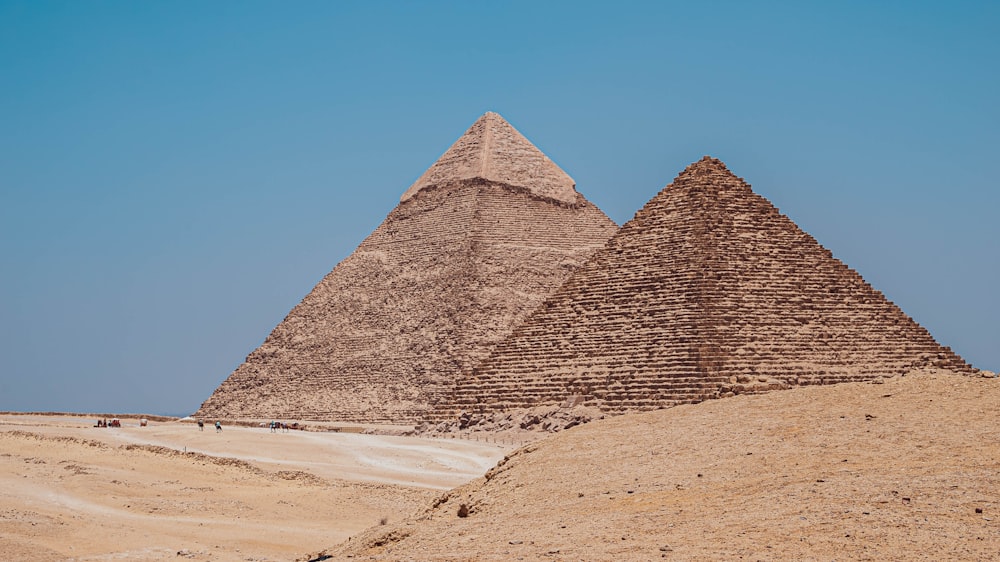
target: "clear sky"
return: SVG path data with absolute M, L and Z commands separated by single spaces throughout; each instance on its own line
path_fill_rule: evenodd
M 1000 370 L 1000 228 L 997 171 L 1000 137 L 1000 3 L 955 1 L 721 2 L 498 2 L 0 1 L 0 410 L 192 413 L 303 296 L 386 217 L 407 187 L 485 111 L 496 110 L 576 179 L 578 190 L 621 225 L 688 164 L 707 154 L 717 157 L 937 337 L 978 368 Z

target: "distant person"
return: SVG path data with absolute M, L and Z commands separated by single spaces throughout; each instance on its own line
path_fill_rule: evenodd
M 222 426 L 220 421 L 216 421 L 215 424 L 216 431 L 217 433 L 222 431 Z
M 199 430 L 202 431 L 204 430 L 204 423 L 202 420 L 198 420 L 197 423 Z

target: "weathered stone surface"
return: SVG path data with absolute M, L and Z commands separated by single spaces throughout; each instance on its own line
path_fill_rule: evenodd
M 482 179 L 526 190 L 538 196 L 554 199 L 563 203 L 575 204 L 578 198 L 574 180 L 499 115 L 488 111 L 474 123 L 467 132 L 454 143 L 401 197 L 401 201 L 406 201 L 422 190 L 446 183 L 469 179 Z
M 516 154 L 491 154 L 487 160 L 505 160 L 489 169 L 518 170 L 520 174 L 466 174 L 457 157 L 435 165 L 385 220 L 349 257 L 335 267 L 292 311 L 203 404 L 196 415 L 211 418 L 264 418 L 389 423 L 412 423 L 425 419 L 442 397 L 449 397 L 458 374 L 477 363 L 616 231 L 616 225 L 572 188 L 548 197 L 555 164 L 543 165 L 536 184 L 531 174 L 537 167 L 536 148 L 515 139 Z M 524 139 L 496 114 L 486 114 L 455 146 L 474 144 L 487 131 L 505 131 Z M 524 152 L 529 163 L 519 162 Z
M 969 373 L 974 370 L 877 291 L 727 169 L 722 162 L 707 157 L 687 168 L 621 228 L 614 238 L 491 353 L 490 357 L 459 381 L 452 410 L 484 413 L 562 403 L 569 399 L 612 412 L 652 409 L 734 394 L 758 392 L 790 386 L 869 380 L 906 373 L 919 368 L 934 367 Z

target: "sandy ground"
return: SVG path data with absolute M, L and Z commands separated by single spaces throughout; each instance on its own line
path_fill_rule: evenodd
M 266 429 L 227 428 L 220 433 L 175 421 L 141 428 L 131 419 L 120 429 L 93 428 L 93 418 L 0 416 L 0 560 L 374 560 L 407 561 L 593 560 L 1000 560 L 1000 381 L 938 372 L 895 377 L 881 384 L 863 383 L 793 389 L 609 418 L 570 429 L 517 449 L 479 442 L 334 433 L 271 433 Z
M 135 419 L 124 419 L 122 428 L 94 428 L 95 417 L 6 415 L 0 419 L 0 560 L 274 560 L 288 560 L 342 541 L 368 527 L 400 519 L 424 507 L 442 491 L 481 476 L 513 447 L 466 441 L 318 432 L 271 433 L 268 429 L 226 427 L 220 434 L 210 427 L 201 432 L 191 423 L 167 422 L 141 427 Z
M 1000 560 L 1000 381 L 938 372 L 897 377 L 881 384 L 859 383 L 800 388 L 710 401 L 653 412 L 608 418 L 570 429 L 519 450 L 486 476 L 454 491 L 418 516 L 367 531 L 348 543 L 323 552 L 331 560 L 505 561 L 510 560 L 620 561 L 629 560 Z

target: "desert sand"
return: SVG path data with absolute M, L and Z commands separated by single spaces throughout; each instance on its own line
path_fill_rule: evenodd
M 94 419 L 53 416 L 0 415 L 0 560 L 436 560 L 1000 560 L 1000 379 L 935 372 L 914 373 L 884 381 L 795 388 L 607 418 L 548 435 L 521 447 L 476 441 L 329 433 L 270 433 L 267 429 L 227 428 L 220 434 L 184 422 L 156 423 L 142 429 L 131 419 L 121 429 L 92 427 Z
M 220 434 L 208 425 L 200 432 L 194 423 L 156 422 L 141 428 L 137 419 L 124 419 L 122 428 L 95 428 L 96 417 L 3 415 L 0 424 L 0 561 L 81 560 L 288 560 L 341 541 L 370 526 L 403 518 L 422 507 L 443 491 L 480 476 L 513 447 L 469 441 L 302 431 L 275 434 L 264 428 L 224 427 Z
M 618 416 L 578 426 L 518 450 L 484 477 L 444 495 L 415 517 L 370 530 L 338 548 L 311 555 L 336 560 L 434 560 L 438 561 L 547 560 L 996 560 L 1000 559 L 1000 394 L 999 379 L 965 376 L 939 371 L 896 377 L 883 382 L 807 387 L 719 399 L 652 412 Z

